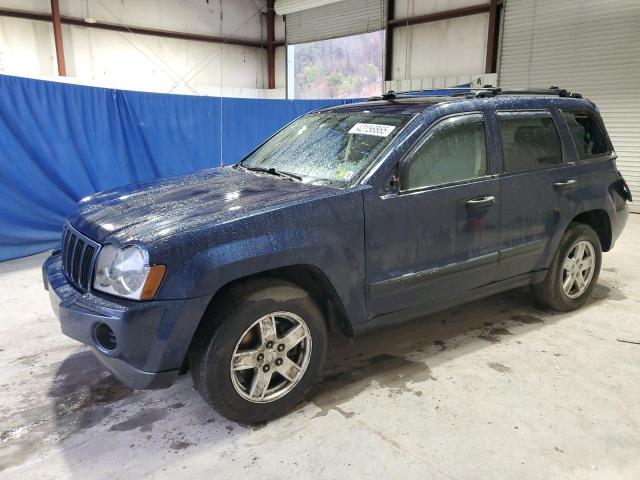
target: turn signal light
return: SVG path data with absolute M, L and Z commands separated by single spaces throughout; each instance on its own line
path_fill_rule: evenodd
M 140 297 L 141 300 L 152 300 L 155 296 L 161 284 L 163 279 L 166 272 L 166 265 L 154 265 L 149 267 L 149 271 Z

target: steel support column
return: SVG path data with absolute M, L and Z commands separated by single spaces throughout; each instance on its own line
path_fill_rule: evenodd
M 275 89 L 275 19 L 274 0 L 267 0 L 267 49 L 268 83 L 268 89 Z
M 490 0 L 489 9 L 489 21 L 488 26 L 487 47 L 486 56 L 485 73 L 494 73 L 496 70 L 496 57 L 497 45 L 496 40 L 497 18 L 498 0 Z
M 51 16 L 53 27 L 57 62 L 58 72 L 58 76 L 66 76 L 66 71 L 64 50 L 61 27 L 61 19 L 58 0 L 51 0 Z
M 395 0 L 387 0 L 387 27 L 385 33 L 385 49 L 384 72 L 384 79 L 391 82 L 393 73 L 393 27 L 389 24 L 394 18 Z

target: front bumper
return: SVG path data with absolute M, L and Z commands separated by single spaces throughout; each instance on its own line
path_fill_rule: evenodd
M 207 306 L 209 298 L 203 297 L 190 299 L 137 302 L 91 292 L 82 293 L 71 285 L 63 272 L 59 253 L 55 252 L 43 264 L 44 287 L 48 290 L 53 309 L 60 322 L 62 333 L 92 347 L 97 357 L 112 374 L 130 388 L 139 389 L 167 388 L 173 384 L 185 359 L 194 332 Z M 106 351 L 96 339 L 96 328 L 104 322 L 114 333 L 116 344 L 115 348 Z

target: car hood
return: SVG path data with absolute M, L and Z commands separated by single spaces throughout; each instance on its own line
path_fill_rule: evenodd
M 312 185 L 263 174 L 243 171 L 229 167 L 203 170 L 189 175 L 167 178 L 142 184 L 134 184 L 94 194 L 81 201 L 69 217 L 70 223 L 82 233 L 102 244 L 107 240 L 121 242 L 138 241 L 148 243 L 182 231 L 188 231 L 262 213 L 294 203 L 308 201 L 340 193 L 339 189 L 332 187 Z

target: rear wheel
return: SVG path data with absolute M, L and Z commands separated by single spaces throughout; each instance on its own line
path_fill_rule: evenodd
M 544 306 L 561 311 L 568 311 L 578 308 L 587 301 L 597 281 L 601 267 L 602 251 L 599 238 L 595 231 L 589 226 L 581 223 L 572 223 L 562 237 L 558 250 L 554 258 L 544 281 L 531 287 L 532 292 L 537 301 Z
M 225 298 L 215 319 L 209 319 L 206 328 L 201 329 L 190 353 L 190 363 L 195 386 L 207 403 L 229 419 L 245 423 L 259 423 L 283 415 L 300 402 L 319 374 L 325 355 L 327 333 L 322 313 L 305 290 L 279 279 L 253 281 L 232 290 Z

